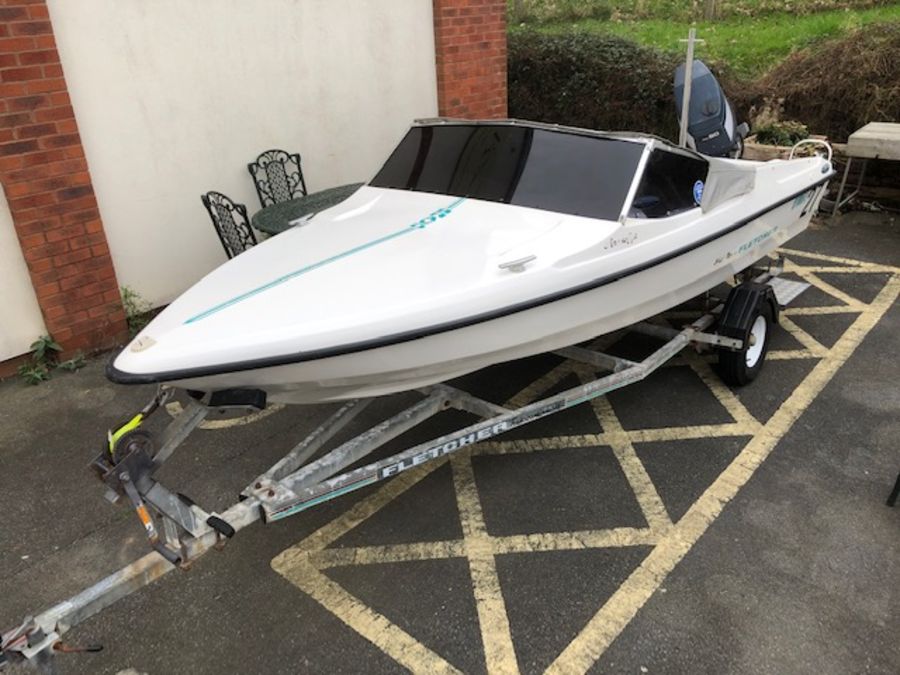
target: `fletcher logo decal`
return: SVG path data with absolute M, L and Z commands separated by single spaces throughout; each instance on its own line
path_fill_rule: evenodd
M 777 225 L 770 229 L 761 233 L 750 240 L 744 243 L 736 249 L 727 252 L 726 254 L 715 259 L 714 265 L 718 266 L 734 257 L 737 257 L 749 251 L 768 239 L 780 229 Z
M 451 453 L 464 447 L 483 441 L 534 420 L 543 417 L 566 407 L 566 401 L 560 400 L 549 404 L 543 408 L 502 421 L 438 445 L 426 449 L 414 455 L 379 469 L 377 478 L 382 479 L 390 477 L 429 461 Z

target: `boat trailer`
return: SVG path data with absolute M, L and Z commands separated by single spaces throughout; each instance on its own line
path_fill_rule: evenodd
M 780 260 L 764 272 L 746 272 L 724 302 L 709 302 L 710 310 L 680 330 L 648 322 L 638 323 L 616 334 L 634 332 L 667 341 L 642 361 L 633 361 L 582 346 L 570 346 L 553 353 L 608 373 L 597 379 L 513 410 L 442 383 L 418 390 L 423 396 L 417 403 L 310 461 L 374 399 L 347 401 L 281 459 L 242 490 L 236 503 L 220 513 L 208 512 L 183 495 L 171 491 L 154 478 L 154 474 L 211 412 L 231 408 L 256 411 L 266 408 L 263 392 L 234 390 L 193 398 L 169 424 L 156 441 L 141 424 L 168 401 L 174 391 L 162 385 L 150 404 L 108 436 L 104 449 L 90 465 L 107 488 L 107 498 L 114 503 L 131 503 L 154 550 L 74 596 L 33 617 L 27 617 L 18 627 L 0 635 L 0 671 L 8 663 L 29 663 L 48 673 L 55 672 L 54 655 L 58 652 L 98 651 L 102 646 L 74 647 L 61 642 L 63 634 L 100 611 L 177 568 L 185 570 L 210 549 L 222 549 L 231 537 L 253 523 L 277 521 L 428 462 L 642 380 L 687 347 L 716 348 L 742 354 L 753 346 L 753 321 L 766 311 L 777 321 L 777 310 L 806 290 L 808 284 L 778 278 L 782 268 Z M 480 421 L 377 461 L 341 473 L 393 439 L 449 408 L 479 416 Z

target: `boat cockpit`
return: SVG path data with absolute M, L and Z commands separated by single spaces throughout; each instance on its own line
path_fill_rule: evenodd
M 537 123 L 513 121 L 478 121 L 437 119 L 417 121 L 369 184 L 374 187 L 444 194 L 609 221 L 669 217 L 700 206 L 705 211 L 723 201 L 747 192 L 753 188 L 756 163 L 712 158 L 672 145 L 663 139 L 642 134 L 598 132 Z

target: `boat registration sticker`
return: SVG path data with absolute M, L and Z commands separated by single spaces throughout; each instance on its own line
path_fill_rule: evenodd
M 699 206 L 701 203 L 704 188 L 704 184 L 702 180 L 697 180 L 693 186 L 693 196 L 695 203 Z

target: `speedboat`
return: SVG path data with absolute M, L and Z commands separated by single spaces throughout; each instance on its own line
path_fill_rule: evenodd
M 604 132 L 512 120 L 473 121 L 433 119 L 416 121 L 372 180 L 343 202 L 241 254 L 207 275 L 159 314 L 109 363 L 108 378 L 119 383 L 163 383 L 192 391 L 261 390 L 271 402 L 308 403 L 384 395 L 445 381 L 487 366 L 569 346 L 641 321 L 701 294 L 754 264 L 806 228 L 833 173 L 830 157 L 817 156 L 762 162 L 706 156 L 650 135 Z

